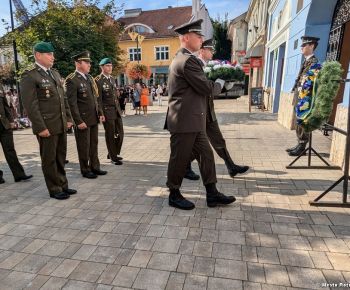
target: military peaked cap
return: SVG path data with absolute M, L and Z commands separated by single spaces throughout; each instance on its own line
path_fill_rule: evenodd
M 33 48 L 35 52 L 46 53 L 54 52 L 54 48 L 52 44 L 49 42 L 39 42 L 35 44 Z
M 302 47 L 308 44 L 318 44 L 319 38 L 315 37 L 307 36 L 302 36 L 301 39 L 302 39 L 302 43 L 301 45 Z
M 214 49 L 214 46 L 213 39 L 207 39 L 209 40 L 205 40 L 202 44 L 201 48 L 205 48 Z
M 204 20 L 200 19 L 193 22 L 187 23 L 182 25 L 175 28 L 174 31 L 181 35 L 187 34 L 188 33 L 193 32 L 202 36 L 203 36 L 202 32 L 201 25 L 203 21 Z
M 106 64 L 112 64 L 112 60 L 109 58 L 103 58 L 99 63 L 100 66 L 102 66 Z
M 88 51 L 84 51 L 82 52 L 77 54 L 73 56 L 72 55 L 72 59 L 74 59 L 74 61 L 85 61 L 89 62 L 91 61 L 90 56 L 90 52 Z

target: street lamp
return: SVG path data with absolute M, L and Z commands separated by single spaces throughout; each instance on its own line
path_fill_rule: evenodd
M 130 37 L 133 40 L 131 41 L 136 41 L 137 49 L 137 61 L 138 65 L 139 63 L 140 58 L 138 48 L 139 50 L 139 45 L 140 43 L 140 47 L 145 37 L 134 31 L 132 31 L 128 33 Z

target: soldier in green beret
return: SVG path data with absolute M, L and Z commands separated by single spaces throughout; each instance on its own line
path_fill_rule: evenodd
M 99 121 L 104 122 L 105 118 L 98 101 L 99 96 L 97 86 L 93 78 L 89 73 L 91 65 L 90 53 L 87 50 L 72 57 L 74 59 L 76 70 L 66 78 L 66 88 L 68 100 L 73 118 L 75 123 L 75 135 L 81 172 L 83 177 L 91 179 L 97 178 L 98 175 L 106 175 L 107 171 L 100 170 L 100 164 L 98 156 L 98 127 Z
M 35 61 L 35 65 L 30 69 L 25 71 L 22 76 L 20 82 L 20 91 L 22 95 L 23 104 L 32 123 L 33 132 L 37 137 L 40 148 L 40 154 L 42 162 L 42 168 L 46 184 L 51 197 L 58 199 L 66 199 L 78 191 L 68 188 L 68 183 L 65 170 L 64 170 L 67 148 L 67 144 L 66 129 L 72 126 L 70 111 L 59 72 L 52 68 L 54 61 L 54 49 L 51 43 L 45 42 L 40 42 L 35 45 L 33 50 Z
M 116 81 L 111 75 L 113 68 L 112 62 L 110 58 L 104 58 L 99 63 L 101 70 L 101 74 L 96 77 L 95 80 L 97 85 L 100 98 L 99 99 L 100 104 L 103 109 L 105 120 L 103 124 L 105 129 L 105 138 L 109 156 L 112 162 L 116 165 L 122 165 L 122 157 L 118 156 L 120 153 L 123 141 L 124 135 L 123 125 L 122 118 L 122 114 L 119 102 L 119 91 L 117 90 L 117 86 Z

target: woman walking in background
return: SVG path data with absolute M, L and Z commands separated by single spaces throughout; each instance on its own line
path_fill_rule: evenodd
M 149 104 L 149 90 L 145 84 L 143 82 L 142 86 L 141 95 L 141 106 L 143 110 L 144 114 L 144 116 L 147 116 L 147 107 Z
M 127 100 L 128 98 L 128 94 L 124 88 L 122 88 L 121 87 L 120 92 L 119 102 L 122 114 L 122 116 L 126 116 L 126 112 L 125 112 Z

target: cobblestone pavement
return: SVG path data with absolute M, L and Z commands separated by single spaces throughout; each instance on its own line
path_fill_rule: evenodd
M 310 207 L 307 203 L 341 176 L 341 171 L 311 170 L 286 170 L 285 166 L 292 160 L 284 150 L 295 143 L 295 134 L 279 125 L 274 114 L 256 111 L 249 114 L 246 97 L 238 100 L 216 100 L 219 122 L 233 157 L 237 163 L 252 166 L 249 172 L 232 180 L 227 174 L 222 160 L 216 156 L 219 189 L 224 192 L 234 194 L 239 200 L 231 206 L 210 209 L 206 207 L 204 189 L 200 182 L 184 181 L 182 191 L 197 206 L 192 212 L 176 210 L 167 206 L 166 172 L 169 153 L 169 134 L 162 129 L 166 107 L 151 106 L 149 116 L 133 116 L 128 104 L 128 116 L 124 119 L 126 135 L 123 150 L 124 166 L 115 166 L 107 161 L 103 131 L 100 127 L 99 154 L 103 169 L 108 170 L 108 174 L 92 181 L 82 178 L 79 171 L 74 136 L 68 136 L 68 160 L 67 171 L 70 187 L 78 189 L 78 194 L 63 202 L 49 198 L 41 171 L 37 142 L 30 130 L 15 132 L 16 149 L 26 172 L 35 175 L 31 181 L 15 183 L 1 152 L 1 167 L 5 172 L 6 183 L 0 186 L 0 289 L 150 289 L 184 290 L 220 289 L 328 289 L 323 283 L 344 283 L 350 280 L 350 213 L 348 209 Z M 321 152 L 329 152 L 330 140 L 317 131 L 314 146 Z M 330 194 L 332 200 L 340 199 L 340 187 Z

